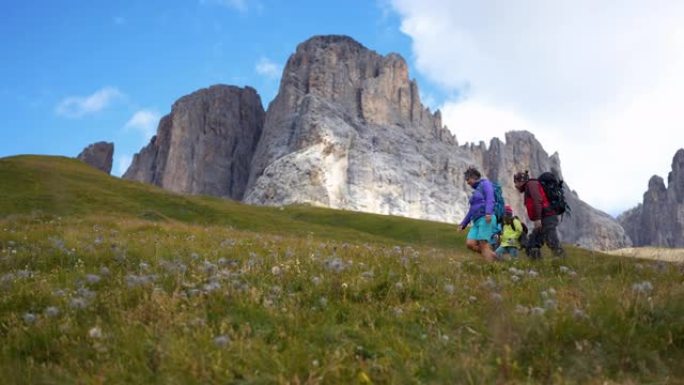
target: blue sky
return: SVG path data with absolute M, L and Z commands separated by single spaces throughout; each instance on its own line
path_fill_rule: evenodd
M 5 6 L 0 27 L 2 51 L 10 54 L 0 63 L 3 80 L 0 85 L 0 113 L 4 118 L 0 156 L 24 153 L 76 155 L 88 144 L 100 140 L 113 141 L 116 147 L 113 174 L 120 174 L 120 160 L 140 150 L 154 130 L 159 117 L 168 113 L 175 100 L 198 89 L 219 83 L 257 88 L 265 106 L 275 96 L 283 65 L 299 43 L 316 34 L 347 34 L 380 53 L 398 52 L 410 57 L 410 38 L 399 32 L 399 19 L 381 4 L 370 1 L 323 2 L 319 1 L 186 1 L 127 1 L 115 2 L 71 1 L 65 6 L 63 2 L 41 1 L 14 2 Z
M 0 157 L 24 153 L 75 156 L 89 143 L 103 140 L 115 142 L 114 175 L 119 175 L 130 160 L 153 136 L 159 118 L 169 112 L 173 102 L 184 95 L 216 83 L 256 87 L 265 106 L 275 95 L 283 65 L 298 43 L 319 34 L 347 34 L 380 54 L 399 53 L 408 61 L 411 78 L 417 79 L 425 105 L 442 111 L 444 121 L 461 143 L 487 141 L 508 131 L 524 129 L 533 132 L 549 154 L 559 151 L 565 180 L 589 204 L 615 215 L 639 203 L 652 175 L 667 177 L 675 150 L 684 147 L 684 71 L 684 2 L 677 0 L 646 2 L 639 0 L 521 0 L 517 2 L 450 0 L 290 1 L 265 0 L 87 1 L 29 1 L 5 3 L 0 19 L 0 117 Z M 595 181 L 618 187 L 608 194 Z

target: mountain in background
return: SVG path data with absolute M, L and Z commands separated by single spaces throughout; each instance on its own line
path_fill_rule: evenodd
M 487 177 L 502 184 L 506 199 L 523 218 L 522 196 L 513 188 L 512 176 L 515 171 L 529 170 L 533 176 L 550 169 L 562 178 L 559 154 L 548 155 L 533 135 L 527 132 L 508 132 L 504 143 L 495 137 L 487 147 L 484 143 L 459 145 L 456 138 L 442 123 L 439 111 L 433 113 L 422 105 L 416 81 L 409 79 L 407 63 L 398 54 L 380 55 L 346 36 L 316 36 L 300 44 L 285 66 L 278 93 L 265 114 L 259 97 L 251 87 L 213 86 L 181 98 L 174 105 L 171 113 L 161 119 L 157 134 L 134 159 L 124 178 L 151 183 L 176 192 L 213 195 L 260 205 L 281 205 L 297 203 L 455 223 L 464 217 L 472 189 L 463 182 L 463 171 L 473 164 Z M 609 249 L 630 246 L 631 242 L 621 225 L 607 214 L 593 208 L 569 191 L 568 198 L 573 209 L 572 216 L 566 216 L 559 228 L 563 241 L 594 249 Z
M 652 176 L 648 184 L 648 189 L 643 197 L 643 202 L 636 207 L 620 215 L 618 220 L 632 240 L 635 246 L 658 246 L 684 248 L 684 149 L 679 149 L 674 156 L 672 163 L 672 170 L 668 176 L 668 184 L 666 188 L 663 178 L 656 175 Z

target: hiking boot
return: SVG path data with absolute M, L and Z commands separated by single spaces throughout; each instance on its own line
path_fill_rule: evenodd
M 527 254 L 530 259 L 535 260 L 541 259 L 541 252 L 540 248 L 529 248 Z
M 566 255 L 564 249 L 560 248 L 555 250 L 554 251 L 554 257 L 559 258 L 557 259 L 562 259 L 566 258 Z

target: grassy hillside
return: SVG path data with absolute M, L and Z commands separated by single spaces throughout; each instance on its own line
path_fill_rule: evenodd
M 681 265 L 617 257 L 569 247 L 567 260 L 515 261 L 487 264 L 463 248 L 464 236 L 445 224 L 307 207 L 263 208 L 213 198 L 180 196 L 149 186 L 109 177 L 72 159 L 24 156 L 0 159 L 0 377 L 8 384 L 137 383 L 183 384 L 230 383 L 248 384 L 543 383 L 580 384 L 643 383 L 684 384 L 684 271 Z
M 355 241 L 368 240 L 405 243 L 419 242 L 428 245 L 450 247 L 460 244 L 462 240 L 454 237 L 455 226 L 390 216 L 358 213 L 303 206 L 292 206 L 280 208 L 250 206 L 219 198 L 186 196 L 171 193 L 153 186 L 113 178 L 74 159 L 60 157 L 18 156 L 0 159 L 0 180 L 8 182 L 0 185 L 0 216 L 15 214 L 47 214 L 61 216 L 106 215 L 170 222 L 177 221 L 196 224 L 212 224 L 253 231 L 305 236 L 311 233 L 338 240 Z

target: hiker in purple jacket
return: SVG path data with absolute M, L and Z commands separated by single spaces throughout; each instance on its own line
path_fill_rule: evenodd
M 469 201 L 470 205 L 468 213 L 459 226 L 461 230 L 465 229 L 472 220 L 473 224 L 470 229 L 467 236 L 466 246 L 470 249 L 481 254 L 486 261 L 494 261 L 496 256 L 490 245 L 490 241 L 496 232 L 496 227 L 497 219 L 493 212 L 495 199 L 493 186 L 489 180 L 485 178 L 481 178 L 480 172 L 473 167 L 469 167 L 464 174 L 466 183 L 472 187 L 474 191 Z

